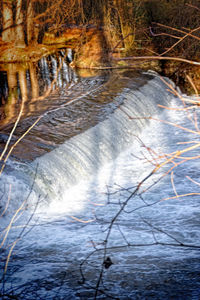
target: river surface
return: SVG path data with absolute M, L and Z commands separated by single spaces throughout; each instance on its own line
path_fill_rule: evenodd
M 39 116 L 43 116 L 36 125 L 14 149 L 1 176 L 1 248 L 1 275 L 0 292 L 4 300 L 13 297 L 17 299 L 189 299 L 200 299 L 200 224 L 199 137 L 198 121 L 199 108 L 186 105 L 170 91 L 168 84 L 175 89 L 173 83 L 153 72 L 119 71 L 96 74 L 76 74 L 65 61 L 49 95 L 40 101 L 36 99 L 42 97 L 54 80 L 60 57 L 51 57 L 43 60 L 36 68 L 41 68 L 41 73 L 36 72 L 37 78 L 30 80 L 32 69 L 25 68 L 26 83 L 14 80 L 9 92 L 9 81 L 2 86 L 2 99 L 4 114 L 1 125 L 1 150 L 3 148 L 19 111 L 18 107 L 23 97 L 26 101 L 25 110 L 10 143 L 13 144 Z M 169 162 L 150 176 L 152 170 L 168 158 Z M 10 109 L 6 98 L 10 95 L 16 106 L 14 110 Z M 181 154 L 177 152 L 192 146 L 196 147 Z M 32 95 L 28 88 L 23 90 L 23 86 L 32 87 Z M 16 71 L 20 79 L 21 68 Z M 4 69 L 3 77 L 7 77 Z M 15 88 L 15 98 L 12 94 Z

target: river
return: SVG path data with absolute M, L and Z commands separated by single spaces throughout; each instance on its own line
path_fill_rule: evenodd
M 1 176 L 1 249 L 1 294 L 4 299 L 91 299 L 199 299 L 200 295 L 199 266 L 200 235 L 199 184 L 199 131 L 198 126 L 199 108 L 184 103 L 171 92 L 177 89 L 170 80 L 150 71 L 117 70 L 91 74 L 77 73 L 69 67 L 68 62 L 64 61 L 60 73 L 56 74 L 61 58 L 57 56 L 45 58 L 36 66 L 14 67 L 4 70 L 0 78 L 8 79 L 3 81 L 1 92 L 4 114 L 1 124 L 1 150 L 3 148 L 19 112 L 18 108 L 23 97 L 25 106 L 21 119 L 12 137 L 12 146 L 40 115 L 41 118 L 35 126 L 14 149 Z M 50 86 L 51 90 L 47 96 L 43 97 Z M 158 170 L 151 174 L 157 165 Z M 70 50 L 67 60 L 71 59 Z

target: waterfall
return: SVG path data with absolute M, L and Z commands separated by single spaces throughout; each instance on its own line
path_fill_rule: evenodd
M 52 151 L 36 159 L 31 165 L 35 169 L 38 164 L 38 172 L 36 180 L 36 188 L 41 192 L 46 194 L 51 198 L 62 198 L 63 190 L 68 188 L 73 185 L 77 184 L 81 180 L 95 174 L 99 168 L 107 162 L 114 159 L 124 150 L 133 143 L 134 139 L 149 121 L 148 118 L 159 112 L 158 104 L 167 105 L 171 97 L 164 83 L 156 76 L 142 87 L 137 90 L 132 90 L 128 88 L 119 96 L 123 98 L 122 104 L 111 114 L 103 121 L 82 133 L 71 138 L 61 145 Z
M 164 105 L 168 105 L 171 97 L 166 85 L 157 74 L 152 73 L 148 74 L 150 79 L 143 85 L 136 84 L 132 85 L 126 85 L 121 92 L 117 94 L 113 102 L 120 103 L 113 112 L 109 114 L 106 118 L 98 123 L 94 126 L 70 138 L 50 152 L 39 157 L 30 163 L 26 164 L 15 162 L 11 162 L 1 180 L 1 188 L 8 190 L 8 182 L 15 187 L 12 193 L 16 203 L 25 195 L 27 196 L 31 190 L 35 200 L 40 195 L 49 201 L 52 199 L 61 199 L 65 190 L 76 184 L 81 180 L 86 179 L 93 175 L 106 163 L 110 161 L 115 160 L 117 156 L 129 146 L 133 144 L 135 138 L 148 123 L 149 118 L 160 111 L 158 104 Z M 4 203 L 8 197 L 4 195 Z M 8 171 L 10 166 L 12 173 Z
M 199 178 L 198 159 L 198 147 L 174 159 L 175 167 L 171 173 L 163 177 L 171 164 L 149 177 L 156 163 L 161 163 L 157 157 L 183 150 L 198 142 L 198 134 L 194 134 L 194 127 L 199 117 L 198 107 L 184 110 L 182 102 L 169 92 L 166 83 L 172 84 L 168 79 L 163 80 L 154 72 L 116 71 L 88 78 L 80 77 L 71 73 L 72 77 L 67 77 L 67 64 L 60 78 L 61 94 L 52 93 L 48 99 L 48 105 L 44 106 L 41 122 L 19 143 L 9 160 L 1 177 L 0 184 L 1 248 L 0 275 L 3 280 L 0 284 L 0 292 L 5 295 L 15 295 L 21 299 L 93 299 L 102 273 L 102 285 L 98 288 L 110 295 L 102 294 L 99 298 L 113 297 L 123 299 L 149 298 L 170 299 L 175 297 L 199 299 L 199 200 L 198 186 Z M 16 140 L 33 121 L 35 116 L 21 120 L 14 137 Z M 111 267 L 102 269 L 105 264 L 105 253 L 113 263 Z M 7 273 L 3 275 L 5 266 L 9 258 Z M 70 79 L 66 89 L 62 83 Z M 138 192 L 137 187 L 140 182 L 144 182 Z M 163 110 L 162 105 L 170 108 Z

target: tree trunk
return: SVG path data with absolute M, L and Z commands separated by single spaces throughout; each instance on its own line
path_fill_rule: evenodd
M 25 47 L 25 40 L 23 24 L 23 20 L 22 5 L 22 0 L 17 0 L 16 5 L 16 14 L 15 21 L 16 25 L 15 30 L 15 37 L 16 35 L 15 41 L 15 45 L 19 47 Z
M 135 34 L 134 36 L 135 31 L 134 20 L 132 20 L 131 21 L 130 16 L 134 14 L 129 12 L 133 9 L 133 5 L 132 3 L 130 7 L 128 4 L 125 0 L 115 0 L 114 2 L 116 9 L 118 12 L 119 19 L 121 31 L 122 34 L 125 51 L 128 51 L 133 48 L 135 40 Z
M 12 0 L 3 0 L 3 2 L 2 9 L 3 9 L 2 13 L 3 25 L 2 40 L 6 42 L 13 42 L 15 41 L 15 37 L 13 23 L 13 15 L 12 4 Z
M 29 1 L 27 9 L 27 15 L 26 19 L 27 29 L 27 39 L 28 45 L 31 44 L 37 44 L 38 35 L 37 33 L 38 29 L 35 25 L 33 20 L 34 16 L 33 2 L 34 1 L 30 0 Z

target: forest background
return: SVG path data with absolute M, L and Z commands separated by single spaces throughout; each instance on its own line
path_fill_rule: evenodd
M 115 64 L 122 67 L 127 65 L 126 58 L 131 56 L 136 57 L 144 56 L 171 57 L 179 58 L 173 61 L 161 58 L 157 59 L 156 67 L 165 75 L 171 76 L 178 83 L 185 82 L 185 73 L 194 79 L 197 87 L 200 75 L 198 67 L 189 67 L 183 60 L 199 61 L 200 43 L 200 30 L 199 23 L 200 9 L 198 0 L 105 0 L 60 0 L 56 1 L 44 0 L 40 1 L 34 0 L 25 1 L 21 0 L 1 0 L 0 5 L 0 62 L 7 62 L 37 60 L 42 56 L 57 49 L 70 46 L 74 49 L 75 55 L 74 64 L 78 67 L 88 67 L 112 66 L 111 57 L 115 59 Z

